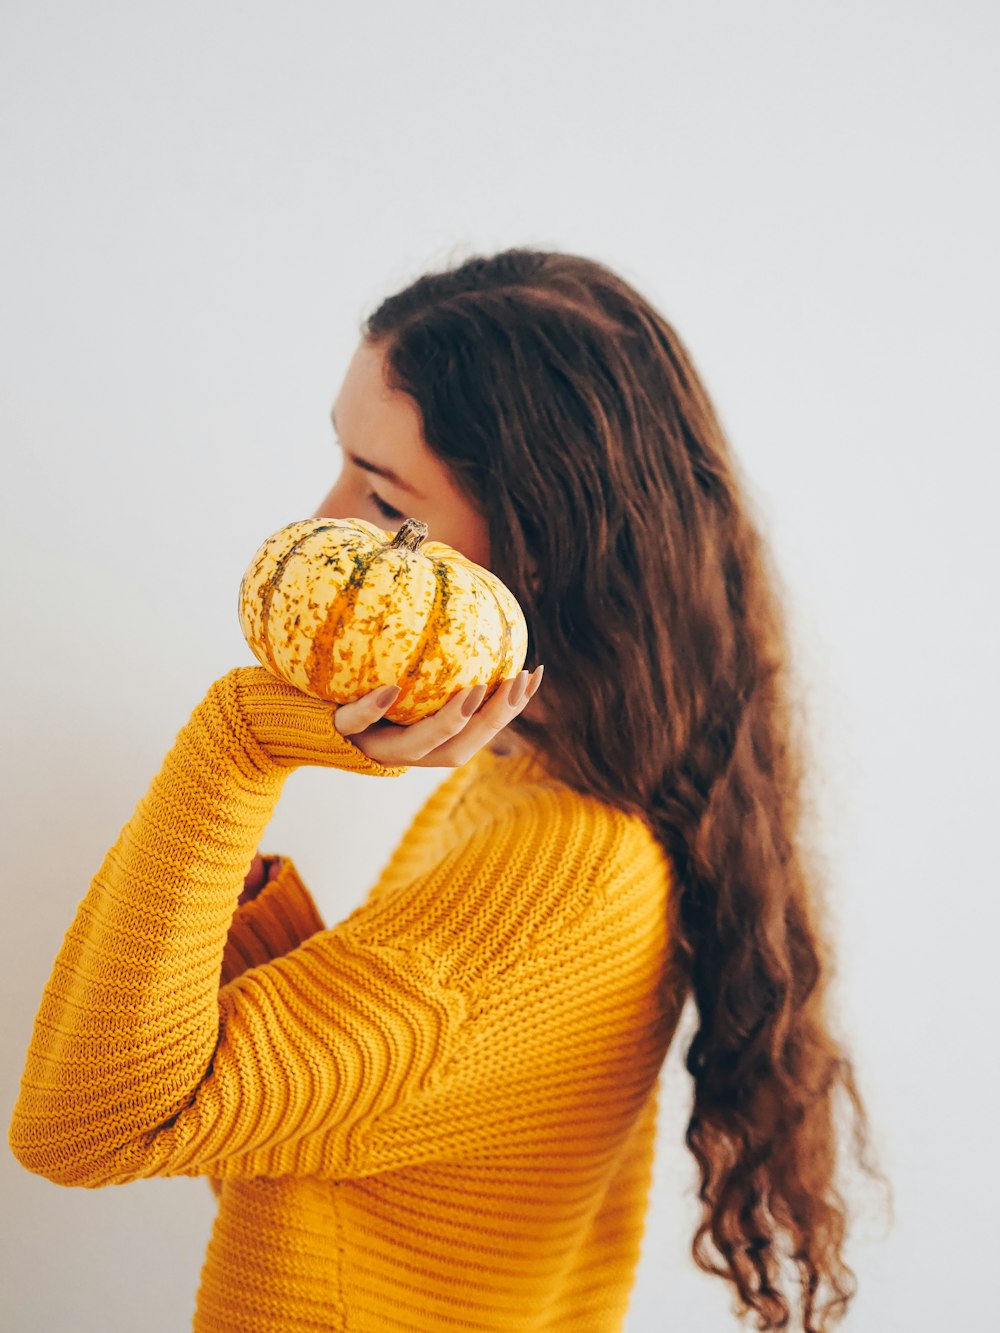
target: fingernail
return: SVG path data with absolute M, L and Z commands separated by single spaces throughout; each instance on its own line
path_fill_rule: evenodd
M 541 682 L 544 670 L 544 665 L 540 665 L 529 679 L 528 692 L 529 697 L 533 696 L 539 687 Z
M 393 685 L 384 688 L 374 695 L 375 705 L 381 709 L 386 709 L 392 704 L 401 692 L 401 687 Z
M 469 694 L 462 704 L 461 709 L 463 716 L 470 717 L 482 701 L 486 691 L 486 685 L 479 685 L 472 688 Z
M 518 706 L 522 700 L 527 687 L 528 675 L 527 671 L 521 671 L 515 681 L 511 688 L 508 702 L 510 706 Z

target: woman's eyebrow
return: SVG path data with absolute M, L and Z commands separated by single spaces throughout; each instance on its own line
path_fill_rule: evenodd
M 385 479 L 401 490 L 420 500 L 426 500 L 425 496 L 401 478 L 391 468 L 386 468 L 364 459 L 350 451 L 344 450 L 347 457 L 357 466 Z M 334 413 L 331 411 L 331 420 L 335 430 L 338 430 Z

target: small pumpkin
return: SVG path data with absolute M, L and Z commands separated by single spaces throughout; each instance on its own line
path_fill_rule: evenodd
M 263 666 L 308 695 L 340 706 L 390 682 L 401 686 L 401 693 L 384 716 L 406 726 L 440 709 L 458 691 L 470 685 L 488 684 L 487 698 L 502 681 L 522 670 L 527 651 L 527 626 L 520 604 L 502 581 L 446 544 L 427 540 L 428 526 L 420 520 L 407 517 L 395 534 L 361 518 L 311 518 L 289 524 L 262 542 L 241 579 L 238 605 L 240 626 L 248 645 Z

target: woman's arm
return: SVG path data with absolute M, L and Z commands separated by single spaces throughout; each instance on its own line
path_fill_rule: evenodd
M 229 931 L 247 871 L 289 772 L 303 762 L 385 777 L 407 771 L 371 760 L 333 727 L 333 708 L 301 693 L 260 667 L 236 668 L 214 683 L 178 735 L 161 768 L 98 869 L 59 950 L 37 1014 L 9 1133 L 10 1147 L 23 1165 L 62 1183 L 101 1184 L 156 1172 L 164 1160 L 156 1140 L 196 1098 L 226 1042 L 233 1005 L 218 988 Z
M 289 952 L 325 926 L 314 902 L 290 858 L 278 856 L 264 856 L 257 853 L 247 875 L 229 931 L 222 964 L 220 984 L 224 986 L 250 968 L 272 960 Z M 215 1196 L 221 1196 L 222 1180 L 208 1175 L 208 1182 Z

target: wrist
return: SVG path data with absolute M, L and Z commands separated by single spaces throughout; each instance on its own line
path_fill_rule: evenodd
M 336 729 L 334 722 L 335 704 L 316 699 L 277 677 L 262 666 L 233 668 L 225 678 L 233 690 L 239 711 L 256 745 L 271 765 L 287 770 L 306 765 L 316 765 L 375 775 L 397 775 L 406 771 L 405 767 L 386 766 L 370 758 Z

